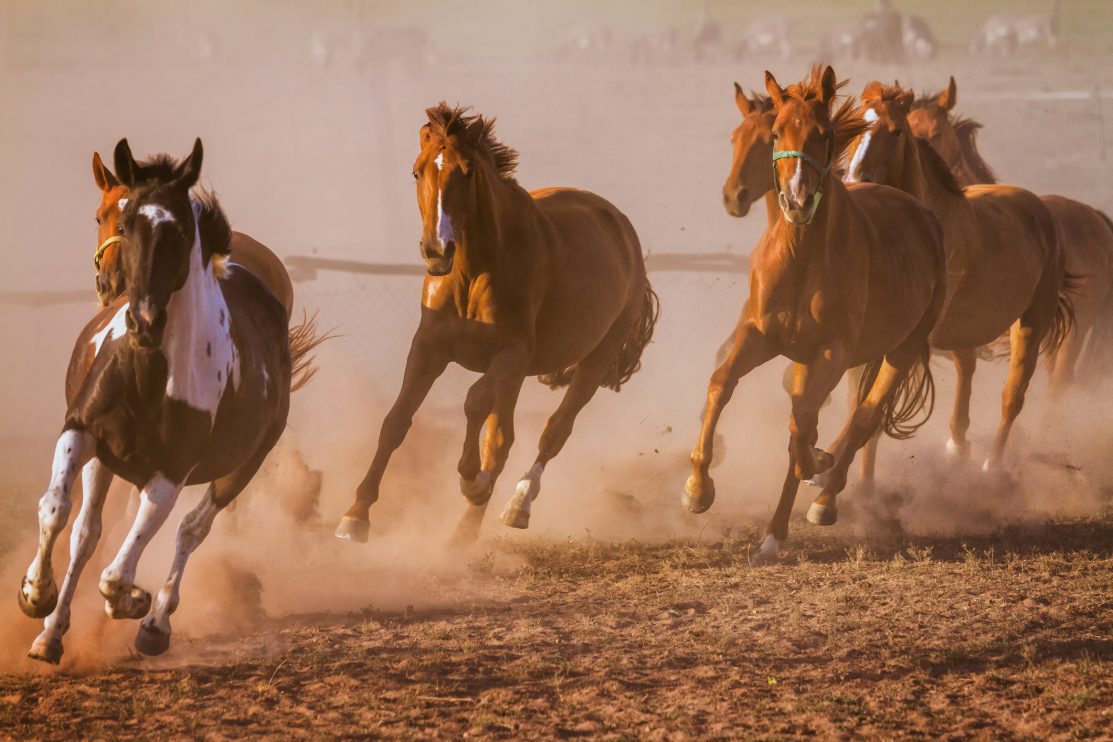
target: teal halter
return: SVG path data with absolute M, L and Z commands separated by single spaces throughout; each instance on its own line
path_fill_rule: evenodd
M 772 155 L 773 175 L 774 186 L 778 197 L 778 203 L 787 221 L 792 224 L 797 224 L 787 214 L 787 200 L 780 186 L 779 177 L 776 166 L 777 159 L 801 159 L 815 169 L 820 174 L 820 183 L 812 199 L 812 203 L 806 218 L 801 224 L 806 225 L 810 223 L 814 217 L 822 197 L 824 184 L 834 164 L 835 152 L 833 131 L 829 138 L 830 161 L 824 166 L 813 157 L 802 150 L 774 150 Z M 774 137 L 774 147 L 777 141 Z

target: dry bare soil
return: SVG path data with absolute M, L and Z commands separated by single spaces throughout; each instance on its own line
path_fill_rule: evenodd
M 167 660 L 123 662 L 95 672 L 0 677 L 0 730 L 14 738 L 211 737 L 275 736 L 565 738 L 783 737 L 788 736 L 1107 738 L 1113 734 L 1113 513 L 1098 518 L 1010 528 L 986 539 L 850 541 L 802 528 L 788 557 L 772 569 L 747 566 L 760 532 L 755 528 L 712 544 L 497 541 L 480 548 L 463 578 L 446 582 L 432 577 L 428 588 L 446 608 L 295 617 L 263 622 L 257 632 L 233 637 L 178 641 Z

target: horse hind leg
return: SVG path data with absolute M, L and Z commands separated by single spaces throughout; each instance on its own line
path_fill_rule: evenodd
M 879 430 L 883 405 L 892 400 L 900 382 L 908 372 L 911 364 L 915 360 L 914 356 L 909 361 L 899 360 L 897 366 L 889 358 L 885 359 L 866 397 L 856 408 L 851 418 L 846 445 L 840 453 L 834 466 L 830 471 L 825 485 L 809 509 L 807 516 L 808 521 L 815 525 L 833 525 L 837 520 L 836 496 L 846 487 L 849 469 L 857 452 L 876 438 Z
M 85 431 L 72 429 L 64 431 L 57 441 L 52 467 L 51 479 L 47 490 L 40 500 L 38 511 L 39 531 L 39 543 L 37 553 L 23 578 L 18 596 L 21 609 L 27 615 L 34 618 L 44 618 L 55 610 L 59 593 L 53 577 L 52 555 L 55 542 L 68 521 L 72 506 L 71 492 L 78 471 L 93 455 L 95 444 L 91 435 Z
M 966 437 L 970 426 L 970 419 L 969 415 L 973 384 L 978 358 L 976 349 L 953 350 L 953 361 L 956 371 L 956 393 L 953 411 L 950 423 L 951 435 L 946 444 L 947 453 L 959 461 L 965 461 L 970 455 L 970 444 Z
M 58 596 L 57 605 L 44 622 L 44 629 L 33 642 L 28 657 L 54 664 L 59 662 L 63 653 L 62 639 L 70 624 L 71 605 L 82 570 L 95 550 L 102 530 L 102 511 L 113 476 L 111 472 L 99 459 L 93 458 L 83 468 L 83 497 L 82 506 L 71 533 L 70 562 Z
M 177 532 L 174 556 L 168 578 L 156 595 L 149 614 L 142 620 L 135 642 L 136 650 L 149 656 L 161 655 L 169 648 L 171 633 L 170 616 L 178 607 L 180 600 L 180 587 L 188 560 L 209 534 L 217 514 L 228 507 L 253 478 L 281 433 L 281 428 L 271 434 L 251 460 L 230 474 L 211 483 L 197 506 L 182 519 Z
M 627 313 L 625 320 L 615 323 L 597 346 L 577 364 L 568 387 L 558 408 L 549 418 L 539 440 L 538 455 L 534 463 L 517 484 L 514 494 L 499 518 L 507 526 L 520 529 L 528 529 L 532 502 L 540 495 L 541 477 L 547 464 L 561 451 L 570 436 L 577 416 L 592 398 L 603 383 L 614 364 L 633 322 Z

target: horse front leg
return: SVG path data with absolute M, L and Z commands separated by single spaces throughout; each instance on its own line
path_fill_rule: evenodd
M 492 466 L 485 466 L 481 457 L 480 438 L 485 421 L 492 414 L 495 398 L 495 387 L 494 378 L 485 372 L 469 389 L 465 402 L 466 429 L 462 453 L 458 466 L 461 493 L 474 505 L 485 505 L 491 496 L 492 488 L 491 472 Z
M 25 614 L 34 618 L 44 618 L 54 610 L 57 604 L 58 591 L 54 581 L 51 557 L 55 542 L 67 523 L 72 507 L 71 491 L 79 469 L 93 456 L 95 445 L 92 435 L 83 430 L 71 429 L 63 432 L 57 441 L 49 487 L 40 500 L 38 511 L 39 531 L 39 542 L 37 554 L 23 577 L 18 597 L 20 607 Z
M 950 424 L 951 436 L 946 445 L 948 454 L 960 461 L 968 460 L 970 453 L 970 446 L 967 435 L 970 425 L 970 402 L 972 394 L 973 380 L 977 364 L 977 350 L 973 349 L 953 350 L 953 361 L 957 375 L 955 403 Z
M 789 464 L 776 511 L 767 528 L 767 535 L 751 562 L 755 564 L 775 563 L 781 545 L 787 538 L 789 520 L 801 479 L 810 478 L 821 464 L 819 455 L 814 447 L 818 437 L 818 411 L 846 371 L 846 353 L 839 349 L 830 348 L 820 351 L 811 365 L 795 364 L 792 388 L 792 412 L 790 420 Z
M 734 343 L 727 357 L 710 378 L 701 429 L 694 449 L 691 455 L 692 473 L 686 481 L 682 504 L 690 513 L 703 513 L 710 507 L 715 497 L 714 483 L 709 473 L 713 457 L 713 445 L 717 424 L 724 408 L 731 398 L 740 378 L 772 358 L 775 352 L 768 340 L 751 322 L 743 319 L 736 330 Z
M 151 605 L 151 594 L 134 584 L 138 561 L 147 546 L 164 523 L 172 510 L 188 474 L 176 481 L 159 472 L 141 490 L 139 509 L 136 518 L 117 555 L 101 575 L 99 588 L 106 601 L 106 612 L 114 619 L 130 618 L 137 619 L 146 615 Z
M 94 552 L 101 533 L 102 511 L 114 474 L 97 458 L 92 458 L 83 469 L 83 497 L 82 506 L 71 533 L 70 562 L 58 596 L 57 605 L 44 622 L 44 629 L 34 641 L 28 657 L 57 665 L 63 653 L 62 639 L 70 624 L 71 605 L 82 570 Z
M 381 482 L 391 455 L 402 444 L 412 423 L 413 416 L 426 397 L 436 379 L 444 372 L 449 360 L 448 355 L 429 344 L 420 329 L 415 335 L 408 358 L 401 388 L 397 398 L 386 416 L 382 425 L 376 451 L 368 471 L 357 490 L 355 501 L 342 518 L 335 533 L 337 538 L 366 543 L 369 533 L 369 507 L 378 499 Z
M 990 453 L 983 465 L 983 470 L 989 472 L 1000 469 L 1006 445 L 1014 423 L 1023 407 L 1028 386 L 1037 366 L 1039 349 L 1042 334 L 1022 317 L 1013 324 L 1010 334 L 1011 349 L 1009 375 L 1002 396 L 1002 415 L 997 433 Z

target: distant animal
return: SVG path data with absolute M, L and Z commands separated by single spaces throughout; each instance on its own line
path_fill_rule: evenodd
M 1026 47 L 1056 48 L 1059 40 L 1058 16 L 1060 0 L 1053 0 L 1047 12 L 1024 14 L 997 14 L 990 17 L 978 28 L 971 40 L 970 49 L 971 54 L 995 54 L 1003 56 L 1009 56 Z

